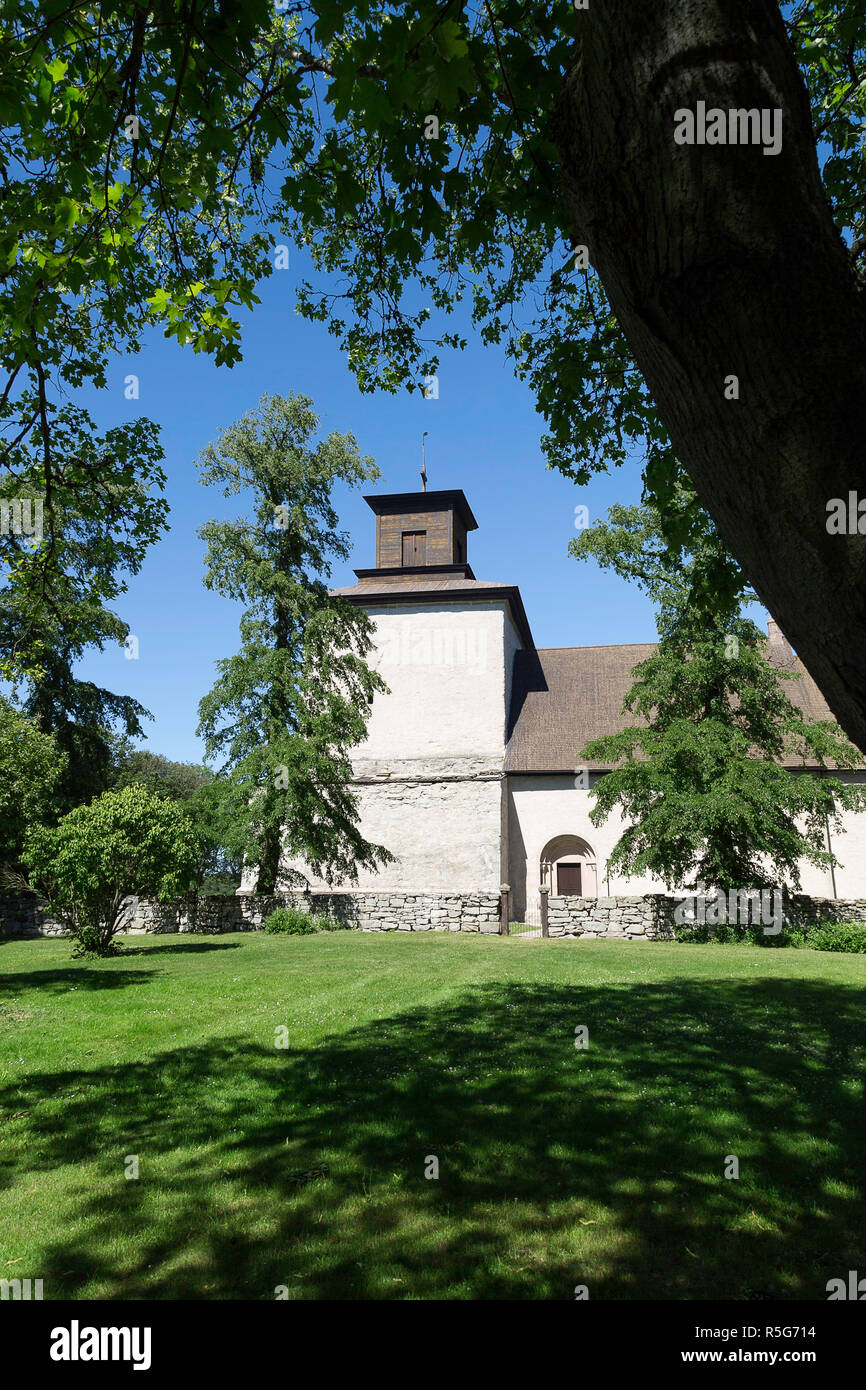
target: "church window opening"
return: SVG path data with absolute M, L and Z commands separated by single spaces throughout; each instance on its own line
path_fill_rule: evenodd
M 426 564 L 426 531 L 402 532 L 402 566 L 418 566 Z

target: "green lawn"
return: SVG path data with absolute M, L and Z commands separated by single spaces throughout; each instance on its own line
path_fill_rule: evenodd
M 43 1278 L 45 1298 L 271 1298 L 280 1284 L 295 1298 L 573 1298 L 575 1285 L 587 1284 L 590 1298 L 824 1298 L 827 1279 L 866 1270 L 863 986 L 866 958 L 807 951 L 428 935 L 335 934 L 314 936 L 130 937 L 122 958 L 95 964 L 73 961 L 63 940 L 0 943 L 0 1277 Z M 722 1176 L 728 1154 L 739 1157 L 739 1181 Z M 138 1155 L 140 1178 L 124 1178 L 125 1156 Z M 439 1181 L 423 1176 L 428 1154 L 439 1159 Z M 576 1026 L 589 1026 L 589 1049 L 575 1048 Z M 274 1046 L 280 1026 L 288 1027 L 289 1049 Z

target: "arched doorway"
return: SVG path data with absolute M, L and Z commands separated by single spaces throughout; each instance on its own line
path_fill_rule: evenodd
M 598 896 L 598 876 L 596 855 L 591 846 L 580 837 L 572 835 L 560 835 L 551 840 L 543 849 L 540 860 L 540 884 L 542 888 L 547 888 L 551 896 L 573 896 L 594 898 Z

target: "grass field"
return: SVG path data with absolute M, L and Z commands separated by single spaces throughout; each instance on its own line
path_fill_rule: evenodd
M 68 942 L 43 940 L 0 943 L 0 1277 L 43 1278 L 45 1298 L 269 1299 L 284 1285 L 290 1298 L 573 1298 L 575 1285 L 586 1284 L 590 1298 L 826 1298 L 826 1281 L 866 1267 L 864 1228 L 866 1038 L 863 1007 L 866 958 L 805 951 L 433 935 L 335 933 L 315 936 L 131 937 L 121 958 L 93 964 L 71 960 Z M 739 1158 L 739 1180 L 724 1178 L 726 1154 Z M 439 1180 L 424 1178 L 429 1155 L 439 1158 Z M 138 1155 L 139 1179 L 124 1177 L 129 1155 Z M 579 1025 L 589 1028 L 589 1048 L 574 1047 Z M 288 1048 L 275 1046 L 280 1027 L 288 1029 Z

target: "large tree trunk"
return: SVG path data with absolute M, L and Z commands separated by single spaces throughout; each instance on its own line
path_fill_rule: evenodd
M 866 751 L 866 536 L 828 534 L 827 502 L 855 490 L 866 498 L 866 306 L 847 251 L 834 225 L 820 181 L 807 97 L 776 3 L 768 0 L 622 0 L 614 7 L 593 2 L 577 15 L 576 60 L 563 92 L 556 123 L 569 215 L 577 241 L 586 245 L 684 466 L 730 548 L 822 690 L 842 727 Z M 679 145 L 674 142 L 674 111 L 699 102 L 719 108 L 783 108 L 782 153 L 764 156 L 760 146 Z M 739 379 L 739 400 L 725 399 L 725 378 Z

